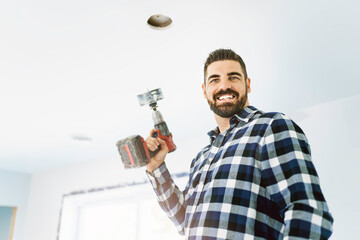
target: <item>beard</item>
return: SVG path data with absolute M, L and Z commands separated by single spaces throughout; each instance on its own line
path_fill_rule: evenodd
M 211 110 L 216 114 L 221 117 L 225 118 L 229 118 L 240 112 L 244 107 L 246 103 L 248 98 L 247 95 L 247 89 L 245 90 L 245 94 L 239 98 L 239 93 L 235 92 L 236 91 L 229 89 L 224 90 L 220 90 L 218 93 L 214 94 L 213 101 L 210 101 L 208 98 L 207 100 Z M 222 95 L 224 95 L 225 94 L 233 94 L 237 100 L 236 101 L 235 103 L 230 102 L 217 104 L 217 98 Z

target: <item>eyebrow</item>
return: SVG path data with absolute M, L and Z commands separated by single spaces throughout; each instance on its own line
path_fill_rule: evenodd
M 209 76 L 207 80 L 209 81 L 211 78 L 219 78 L 220 76 L 221 75 L 214 74 L 210 76 Z
M 236 75 L 240 77 L 242 77 L 242 75 L 238 72 L 231 72 L 226 74 L 229 76 L 231 76 Z M 211 78 L 219 78 L 220 76 L 221 75 L 214 74 L 210 76 L 209 76 L 207 80 L 209 81 Z
M 229 76 L 236 75 L 240 77 L 242 77 L 242 75 L 238 72 L 231 72 L 227 74 Z

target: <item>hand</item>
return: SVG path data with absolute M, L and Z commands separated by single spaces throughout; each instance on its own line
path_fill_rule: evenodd
M 155 130 L 154 129 L 150 132 L 150 136 L 145 140 L 147 144 L 148 149 L 151 151 L 155 151 L 160 145 L 160 151 L 154 156 L 150 159 L 150 163 L 148 164 L 147 165 L 147 171 L 150 173 L 155 169 L 159 167 L 165 160 L 165 158 L 168 152 L 168 148 L 165 142 L 161 139 L 152 137 L 153 133 L 154 135 Z

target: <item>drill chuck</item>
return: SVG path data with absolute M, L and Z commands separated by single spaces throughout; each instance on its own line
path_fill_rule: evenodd
M 163 122 L 164 122 L 162 114 L 159 112 L 161 111 L 155 110 L 152 112 L 152 116 L 154 124 L 154 125 L 159 124 Z

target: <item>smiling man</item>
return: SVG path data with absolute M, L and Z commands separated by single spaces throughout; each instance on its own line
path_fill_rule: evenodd
M 147 167 L 147 175 L 157 195 L 159 204 L 173 222 L 181 234 L 185 234 L 187 239 L 328 239 L 332 232 L 333 219 L 321 190 L 318 177 L 311 158 L 310 147 L 305 135 L 298 125 L 283 114 L 275 112 L 266 113 L 249 105 L 248 96 L 251 90 L 245 64 L 239 55 L 228 49 L 221 49 L 211 52 L 205 63 L 203 91 L 216 120 L 218 126 L 208 133 L 211 143 L 201 150 L 191 164 L 188 183 L 184 191 L 180 191 L 173 181 L 164 161 L 168 150 L 163 140 L 150 137 L 146 140 L 149 149 L 153 151 L 161 144 L 161 149 L 151 160 Z
M 211 110 L 214 112 L 215 119 L 221 132 L 225 131 L 229 126 L 229 118 L 238 113 L 242 109 L 249 105 L 247 94 L 251 91 L 250 84 L 250 80 L 247 76 L 246 71 L 242 69 L 240 61 L 226 60 L 214 61 L 208 60 L 205 66 L 204 75 L 205 77 L 203 87 L 204 95 L 208 102 Z M 243 68 L 245 69 L 245 64 L 243 64 Z

